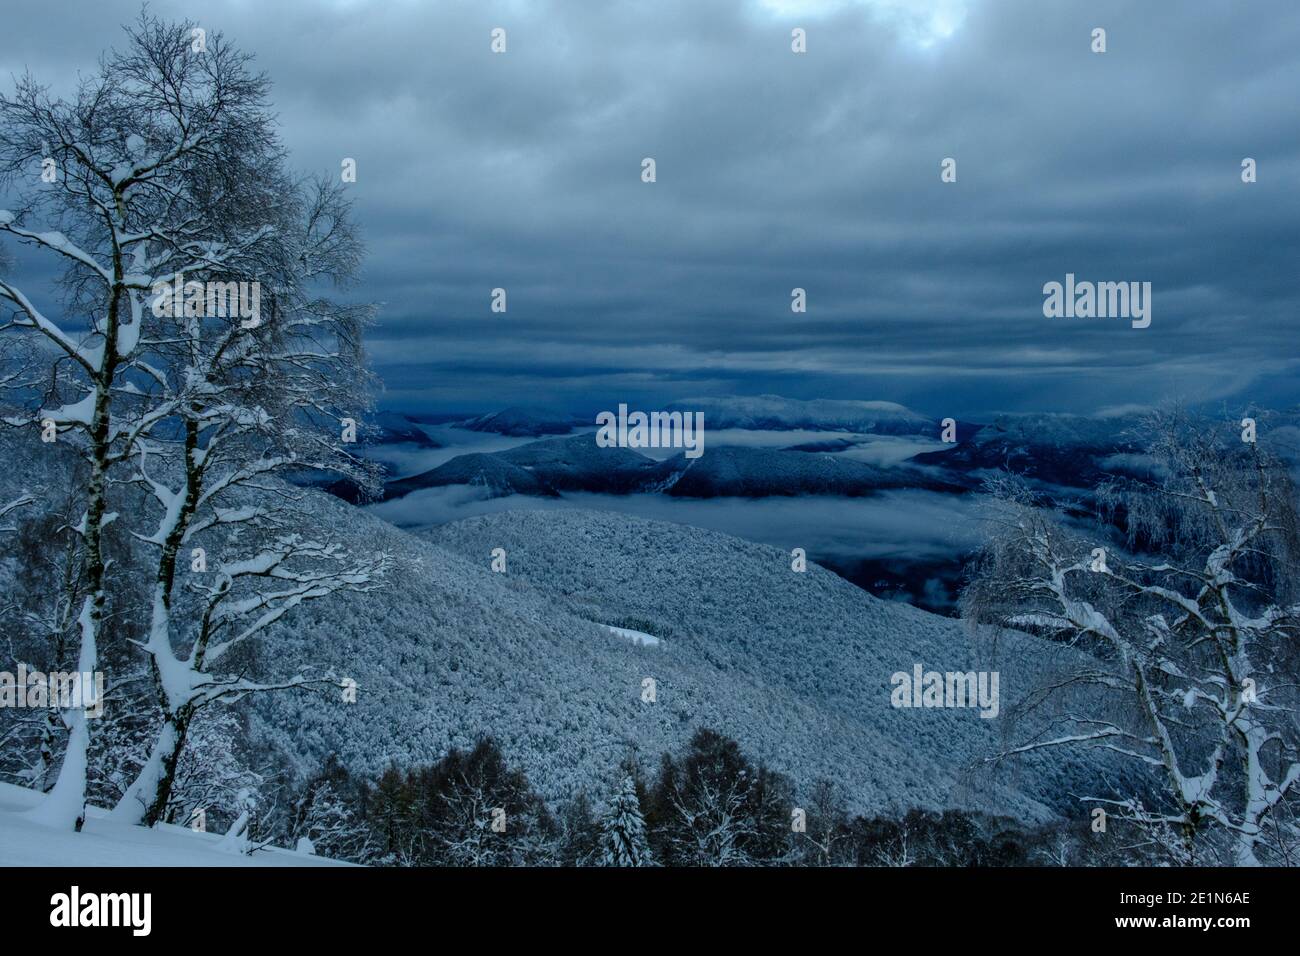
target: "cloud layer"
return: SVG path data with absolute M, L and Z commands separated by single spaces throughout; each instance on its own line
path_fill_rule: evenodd
M 153 5 L 154 11 L 226 31 L 272 75 L 284 139 L 302 170 L 337 171 L 344 156 L 357 159 L 356 199 L 372 253 L 359 294 L 386 303 L 372 349 L 391 407 L 469 410 L 533 401 L 585 411 L 705 393 L 898 400 L 932 414 L 976 418 L 1006 409 L 1087 410 L 1167 399 L 1297 402 L 1295 333 L 1300 165 L 1294 102 L 1300 83 L 1300 6 L 1285 0 L 1211 4 L 1047 4 L 1034 0 L 745 0 L 629 2 L 226 2 Z M 0 48 L 0 76 L 29 68 L 58 87 L 71 83 L 137 10 L 134 3 L 76 0 L 55 16 L 38 4 L 8 10 Z M 1041 286 L 1070 272 L 1087 279 L 1153 282 L 1153 326 L 1135 331 L 1124 321 L 1044 319 Z M 508 289 L 508 313 L 488 311 L 493 287 Z M 489 51 L 491 28 L 506 28 L 508 53 Z M 808 313 L 790 312 L 791 288 L 807 289 Z M 1256 158 L 1260 181 L 1242 184 L 1240 161 Z M 1107 53 L 1090 52 L 1090 30 L 1107 29 Z M 790 30 L 807 30 L 807 54 L 791 53 Z M 658 182 L 640 182 L 642 157 L 655 158 Z M 957 183 L 939 181 L 944 157 L 957 159 Z

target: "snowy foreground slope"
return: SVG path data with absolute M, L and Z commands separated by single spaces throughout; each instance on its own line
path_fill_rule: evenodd
M 267 696 L 258 703 L 254 731 L 298 758 L 305 773 L 333 749 L 356 771 L 375 774 L 391 763 L 427 762 L 490 733 L 549 800 L 561 800 L 581 788 L 603 798 L 616 783 L 616 765 L 633 748 L 650 764 L 705 725 L 736 738 L 748 753 L 791 775 L 804 792 L 820 776 L 841 782 L 854 808 L 865 812 L 964 805 L 1035 820 L 1074 805 L 1069 795 L 1098 784 L 1097 759 L 1086 755 L 1042 754 L 997 771 L 970 768 L 1000 742 L 1001 720 L 982 719 L 976 709 L 893 709 L 890 676 L 920 663 L 927 670 L 999 670 L 1003 709 L 1069 653 L 1021 635 L 1003 635 L 996 648 L 977 646 L 957 622 L 902 605 L 882 602 L 816 565 L 795 574 L 788 553 L 721 534 L 603 512 L 519 511 L 465 520 L 416 537 L 323 494 L 318 501 L 320 522 L 353 547 L 388 548 L 397 560 L 385 592 L 338 597 L 303 608 L 265 644 L 266 660 L 314 661 L 358 682 L 356 703 L 305 694 Z M 607 626 L 624 627 L 660 638 L 657 647 L 620 637 Z M 506 572 L 491 571 L 492 549 L 506 550 Z M 654 703 L 641 700 L 645 677 L 657 682 Z
M 31 823 L 21 815 L 39 801 L 38 793 L 0 782 L 0 866 L 62 866 L 74 861 L 80 866 L 183 866 L 187 867 L 306 866 L 349 866 L 341 861 L 268 847 L 249 855 L 220 849 L 221 834 L 195 833 L 189 829 L 164 823 L 153 829 L 110 823 L 104 810 L 90 807 L 86 824 L 80 833 L 49 828 Z

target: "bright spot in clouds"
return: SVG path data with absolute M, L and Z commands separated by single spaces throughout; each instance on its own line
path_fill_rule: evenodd
M 785 18 L 801 16 L 817 18 L 836 13 L 851 7 L 865 8 L 898 28 L 900 34 L 924 49 L 952 36 L 964 20 L 968 0 L 757 0 L 760 6 L 771 13 Z

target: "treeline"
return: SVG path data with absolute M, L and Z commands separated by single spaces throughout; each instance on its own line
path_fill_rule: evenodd
M 453 749 L 435 764 L 407 769 L 390 768 L 374 781 L 357 780 L 334 758 L 292 796 L 280 839 L 324 856 L 379 866 L 952 866 L 1073 865 L 1100 862 L 1086 828 L 1026 827 L 1011 819 L 964 811 L 912 811 L 899 818 L 852 816 L 836 784 L 819 780 L 801 801 L 790 778 L 749 760 L 734 740 L 702 728 L 679 753 L 665 753 L 653 773 L 629 758 L 611 778 L 611 793 L 599 807 L 583 792 L 552 813 L 519 769 L 509 765 L 496 741 L 485 737 L 469 750 Z

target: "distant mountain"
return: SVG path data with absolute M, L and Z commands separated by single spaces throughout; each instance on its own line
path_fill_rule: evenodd
M 594 432 L 562 438 L 545 439 L 495 453 L 471 453 L 459 456 L 432 470 L 388 483 L 385 487 L 384 498 L 396 498 L 422 488 L 471 483 L 487 488 L 493 498 L 516 494 L 553 497 L 562 491 L 585 491 L 621 494 L 658 489 L 673 477 L 674 468 L 625 448 L 600 448 Z
M 486 489 L 488 497 L 503 497 L 513 494 L 553 497 L 558 496 L 556 491 L 527 470 L 504 460 L 500 456 L 483 453 L 470 453 L 458 456 L 436 468 L 418 475 L 386 483 L 384 491 L 384 498 L 397 498 L 419 489 L 457 485 L 471 485 Z
M 365 449 L 388 445 L 407 445 L 422 449 L 435 449 L 443 447 L 408 416 L 394 412 L 379 412 L 365 422 L 358 431 L 359 444 Z M 284 476 L 295 484 L 322 490 L 352 504 L 368 503 L 371 499 L 352 479 L 340 479 L 334 473 L 310 469 L 304 469 Z M 380 464 L 381 474 L 389 474 L 387 464 Z
M 478 432 L 488 432 L 513 437 L 537 437 L 568 434 L 576 427 L 585 423 L 568 414 L 545 409 L 518 407 L 511 407 L 498 412 L 481 416 L 461 423 L 459 427 Z
M 498 458 L 525 469 L 557 491 L 580 491 L 613 493 L 617 494 L 657 490 L 672 479 L 679 468 L 669 463 L 656 461 L 631 449 L 596 445 L 596 433 L 586 433 L 567 438 L 538 441 L 497 453 Z
M 679 457 L 671 462 L 680 466 L 680 474 L 667 490 L 668 494 L 678 497 L 751 497 L 817 495 L 861 496 L 885 489 L 912 488 L 949 492 L 963 492 L 972 484 L 961 477 L 951 480 L 918 469 L 906 468 L 883 468 L 830 454 L 817 454 L 798 451 L 740 447 L 723 447 L 710 450 L 694 461 Z
M 878 401 L 832 400 L 821 399 L 806 401 L 771 395 L 746 397 L 697 398 L 671 403 L 668 410 L 702 411 L 708 429 L 729 428 L 763 430 L 828 430 L 887 435 L 916 435 L 939 437 L 940 423 L 897 403 Z
M 918 454 L 911 461 L 963 472 L 1004 469 L 1044 483 L 1080 488 L 1090 488 L 1122 468 L 1123 456 L 1139 454 L 1145 450 L 1131 437 L 1132 418 L 1100 418 L 1071 415 L 1024 415 L 1003 417 L 981 428 L 966 440 L 948 449 Z
M 684 454 L 659 462 L 628 448 L 599 448 L 594 432 L 564 438 L 541 440 L 500 452 L 464 454 L 430 471 L 386 484 L 385 498 L 396 498 L 421 488 L 471 483 L 488 488 L 494 497 L 512 494 L 551 496 L 564 491 L 621 494 L 664 492 L 675 497 L 752 497 L 812 495 L 862 496 L 883 489 L 916 488 L 947 492 L 964 492 L 975 484 L 969 479 L 916 468 L 882 468 L 851 459 L 796 451 L 725 446 L 707 449 L 701 457 L 689 460 Z
M 940 437 L 941 422 L 893 402 L 845 400 L 797 400 L 774 395 L 696 398 L 668 403 L 666 411 L 704 412 L 707 429 L 850 431 L 863 434 Z M 459 422 L 457 427 L 515 437 L 539 437 L 569 434 L 574 428 L 593 425 L 593 421 L 555 410 L 535 407 L 516 406 Z M 980 427 L 958 422 L 958 438 L 962 439 Z
M 364 436 L 368 444 L 387 444 L 408 443 L 424 448 L 438 448 L 442 446 L 409 418 L 403 414 L 392 412 L 381 412 L 374 416 L 373 425 L 368 434 Z
M 656 460 L 627 448 L 599 448 L 595 432 L 538 440 L 499 452 L 462 455 L 431 471 L 389 483 L 384 496 L 397 497 L 418 488 L 476 483 L 495 496 L 515 494 L 549 497 L 568 492 L 625 494 L 654 493 L 696 498 L 822 495 L 864 496 L 882 490 L 907 488 L 956 493 L 976 488 L 983 473 L 1005 469 L 1043 485 L 1087 491 L 1115 475 L 1147 476 L 1150 463 L 1130 416 L 1098 417 L 1063 414 L 1007 415 L 986 426 L 958 422 L 957 443 L 915 455 L 901 465 L 876 465 L 846 453 L 874 440 L 826 436 L 825 441 L 806 440 L 782 449 L 708 444 L 707 434 L 729 428 L 756 430 L 838 430 L 863 435 L 938 437 L 940 424 L 892 402 L 800 401 L 761 396 L 674 403 L 674 410 L 704 410 L 706 425 L 705 452 L 700 458 Z M 1300 431 L 1295 416 L 1261 413 L 1261 433 L 1276 451 L 1300 461 Z M 559 420 L 511 409 L 473 421 L 476 428 L 561 427 Z M 403 435 L 398 423 L 389 423 L 389 434 Z
M 413 422 L 428 425 L 444 425 L 461 423 L 475 416 L 467 412 L 406 412 L 402 415 Z

